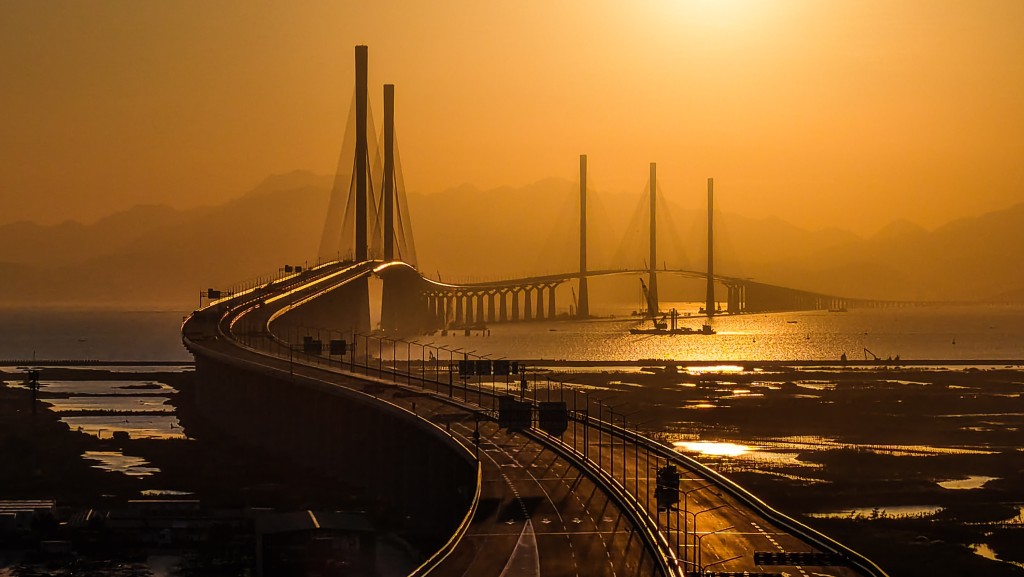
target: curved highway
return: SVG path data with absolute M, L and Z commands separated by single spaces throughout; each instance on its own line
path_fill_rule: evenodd
M 416 574 L 485 576 L 707 574 L 742 572 L 810 577 L 886 576 L 882 570 L 857 553 L 775 511 L 734 483 L 663 445 L 619 425 L 596 418 L 590 408 L 569 407 L 570 428 L 558 438 L 534 428 L 516 435 L 500 429 L 493 419 L 497 396 L 504 393 L 505 382 L 472 385 L 451 377 L 454 369 L 434 359 L 433 374 L 424 359 L 405 359 L 407 363 L 359 360 L 343 363 L 329 357 L 303 354 L 271 329 L 286 311 L 318 298 L 358 278 L 371 274 L 380 262 L 330 263 L 213 303 L 190 316 L 183 325 L 183 338 L 193 353 L 223 355 L 375 397 L 403 409 L 446 434 L 461 447 L 479 457 L 480 491 L 470 518 L 443 550 Z M 679 504 L 660 512 L 656 505 L 654 473 L 670 463 L 678 468 L 680 479 Z
M 269 330 L 270 322 L 288 308 L 317 297 L 345 283 L 370 273 L 377 263 L 350 265 L 332 263 L 214 302 L 190 315 L 182 326 L 183 340 L 195 355 L 227 356 L 265 370 L 277 370 L 283 375 L 317 381 L 375 397 L 378 401 L 399 406 L 450 435 L 455 442 L 479 457 L 480 471 L 479 496 L 470 521 L 449 547 L 418 570 L 416 574 L 512 577 L 522 575 L 612 576 L 661 574 L 627 516 L 582 470 L 529 437 L 503 432 L 474 405 L 417 387 L 399 386 L 373 371 L 353 373 L 348 366 L 308 363 L 297 354 L 282 353 L 281 340 Z M 263 328 L 241 336 L 235 332 L 242 326 Z M 473 437 L 479 431 L 479 453 Z

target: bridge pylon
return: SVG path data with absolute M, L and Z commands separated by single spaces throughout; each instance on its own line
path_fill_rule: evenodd
M 706 313 L 709 317 L 715 314 L 716 303 L 715 298 L 714 275 L 713 265 L 714 261 L 713 242 L 713 178 L 708 178 L 707 182 L 708 200 L 707 231 L 708 229 L 707 248 L 708 252 L 707 263 L 706 297 L 705 308 Z
M 649 227 L 650 239 L 649 243 L 650 251 L 648 293 L 647 297 L 648 315 L 653 318 L 658 315 L 660 308 L 658 292 L 656 268 L 657 258 L 657 230 L 656 226 L 657 186 L 656 163 L 650 162 L 650 169 L 649 186 L 650 192 L 650 222 Z
M 383 229 L 383 244 L 384 260 L 389 261 L 394 260 L 395 226 L 394 228 L 395 198 L 394 133 L 394 84 L 384 84 L 384 130 L 383 139 L 384 143 L 383 180 Z
M 580 158 L 580 272 L 578 283 L 579 289 L 576 316 L 580 318 L 589 317 L 589 299 L 587 277 L 587 206 L 586 202 L 587 190 L 587 155 L 581 153 Z

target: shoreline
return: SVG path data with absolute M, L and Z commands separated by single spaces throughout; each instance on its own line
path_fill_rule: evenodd
M 705 367 L 741 365 L 745 368 L 774 368 L 799 367 L 898 369 L 904 367 L 932 367 L 936 368 L 981 366 L 1002 367 L 1024 367 L 1024 359 L 927 359 L 871 361 L 851 360 L 844 362 L 831 359 L 774 360 L 738 359 L 684 360 L 662 359 L 612 360 L 597 360 L 541 359 L 519 359 L 528 366 L 553 367 L 640 367 L 652 365 L 671 365 Z M 0 359 L 0 367 L 64 367 L 143 366 L 161 367 L 166 366 L 194 366 L 194 360 L 141 360 L 65 359 Z

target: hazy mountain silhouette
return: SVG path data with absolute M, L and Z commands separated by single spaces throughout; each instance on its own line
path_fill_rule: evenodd
M 299 171 L 270 177 L 231 203 L 182 211 L 162 206 L 138 206 L 87 225 L 71 222 L 46 227 L 24 222 L 0 225 L 0 302 L 11 304 L 51 304 L 191 308 L 197 301 L 200 288 L 224 288 L 274 271 L 285 264 L 303 264 L 317 252 L 332 178 Z M 867 239 L 837 228 L 807 231 L 773 216 L 757 220 L 716 210 L 716 272 L 851 297 L 942 300 L 992 300 L 1024 302 L 1024 272 L 1010 260 L 1024 249 L 1024 208 L 1023 204 L 975 218 L 957 220 L 930 232 L 908 221 L 896 221 Z M 431 195 L 408 194 L 421 270 L 435 279 L 439 270 L 445 280 L 475 280 L 575 270 L 578 263 L 578 186 L 573 181 L 546 179 L 525 187 L 480 190 L 467 184 Z M 644 268 L 648 252 L 646 214 L 638 194 L 611 194 L 592 190 L 589 202 L 589 269 Z M 705 270 L 705 209 L 686 210 L 671 202 L 660 204 L 658 267 Z M 727 192 L 718 193 L 728 207 Z

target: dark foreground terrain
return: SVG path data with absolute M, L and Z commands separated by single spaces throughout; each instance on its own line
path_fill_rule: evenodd
M 396 513 L 364 499 L 341 480 L 311 473 L 282 455 L 270 455 L 233 442 L 200 417 L 192 403 L 193 373 L 132 373 L 66 368 L 45 368 L 42 381 L 90 381 L 157 382 L 175 388 L 168 396 L 180 425 L 176 438 L 135 438 L 103 432 L 100 437 L 68 427 L 45 401 L 68 396 L 41 389 L 34 414 L 31 391 L 21 386 L 25 372 L 9 369 L 0 375 L 0 423 L 0 502 L 35 499 L 52 500 L 57 504 L 52 514 L 39 515 L 24 523 L 0 520 L 0 576 L 41 575 L 181 575 L 252 575 L 255 560 L 254 523 L 269 512 L 285 515 L 298 511 L 350 511 L 376 527 L 377 534 L 399 549 L 406 546 L 390 532 L 401 522 Z M 121 454 L 143 462 L 126 473 L 97 468 L 97 463 L 82 457 L 88 451 Z M 153 533 L 138 518 L 150 515 L 155 524 L 170 513 L 181 517 L 188 529 Z M 117 529 L 114 519 L 133 521 L 133 530 Z M 157 385 L 128 385 L 132 395 Z M 91 412 L 114 420 L 133 416 Z M 330 576 L 357 573 L 327 572 Z
M 558 369 L 550 378 L 576 383 L 655 435 L 730 476 L 774 506 L 862 552 L 895 577 L 947 575 L 1024 576 L 1024 370 L 1009 368 L 804 367 L 752 366 L 702 370 L 653 364 L 639 371 L 589 372 L 583 369 Z
M 607 402 L 651 434 L 729 475 L 769 503 L 864 553 L 895 577 L 947 575 L 1020 576 L 1024 571 L 1024 373 L 1018 368 L 959 369 L 746 366 L 705 371 L 654 363 L 639 370 L 606 371 L 560 370 L 550 375 Z M 191 403 L 192 373 L 109 373 L 105 371 L 52 368 L 44 372 L 47 380 L 159 381 L 177 390 L 169 395 L 185 437 L 176 439 L 102 438 L 72 430 L 41 402 L 33 416 L 30 390 L 13 386 L 0 386 L 0 499 L 54 499 L 61 515 L 115 506 L 165 489 L 201 501 L 205 510 L 238 511 L 267 508 L 282 511 L 317 509 L 368 511 L 378 527 L 396 527 L 396 512 L 361 500 L 343 481 L 312 475 L 284 459 L 235 445 L 199 417 Z M 50 574 L 151 575 L 154 555 L 172 555 L 181 575 L 239 575 L 251 566 L 252 544 L 225 531 L 210 546 L 158 547 L 98 539 L 76 544 L 76 552 L 86 560 L 48 568 Z M 0 575 L 32 574 L 39 538 L 62 539 L 68 535 L 57 525 L 38 527 L 32 544 L 8 535 L 0 544 Z M 139 476 L 103 471 L 81 457 L 85 451 L 118 451 L 140 457 L 157 473 Z M 10 369 L 0 379 L 13 385 L 25 375 Z

